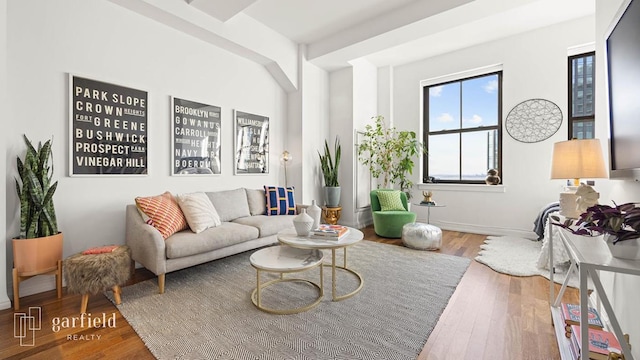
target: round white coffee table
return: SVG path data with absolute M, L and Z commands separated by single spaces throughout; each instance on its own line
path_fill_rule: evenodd
M 360 230 L 353 228 L 349 228 L 349 232 L 342 238 L 338 240 L 329 240 L 319 239 L 307 236 L 298 236 L 294 228 L 289 228 L 278 232 L 277 237 L 279 242 L 288 246 L 300 249 L 314 249 L 318 250 L 325 249 L 330 249 L 332 254 L 331 264 L 325 264 L 325 266 L 330 266 L 332 270 L 332 301 L 338 301 L 343 300 L 353 296 L 359 292 L 362 288 L 364 283 L 362 276 L 357 272 L 347 267 L 347 247 L 351 246 L 359 242 L 364 238 L 364 234 Z M 344 295 L 337 295 L 336 290 L 336 269 L 342 269 L 352 274 L 358 279 L 359 283 L 358 287 L 353 291 Z M 343 266 L 336 265 L 336 250 L 341 248 L 344 250 L 343 257 Z
M 322 251 L 316 249 L 314 250 L 302 249 L 285 246 L 273 246 L 256 251 L 250 257 L 250 263 L 256 269 L 257 275 L 257 285 L 251 295 L 252 302 L 257 308 L 266 312 L 277 314 L 292 314 L 306 311 L 314 307 L 320 303 L 324 295 L 323 280 L 323 268 L 322 264 L 324 257 Z M 318 291 L 318 296 L 314 302 L 308 305 L 290 309 L 275 309 L 266 307 L 262 305 L 261 290 L 268 286 L 280 282 L 305 282 L 315 287 Z M 320 267 L 320 283 L 319 285 L 309 280 L 297 278 L 285 278 L 283 274 L 288 273 L 305 271 L 315 267 Z M 279 273 L 280 277 L 262 284 L 261 283 L 261 271 Z

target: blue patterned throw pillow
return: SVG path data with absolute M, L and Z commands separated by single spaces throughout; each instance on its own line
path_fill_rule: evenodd
M 264 186 L 266 198 L 266 215 L 295 215 L 296 211 L 294 197 L 294 187 Z

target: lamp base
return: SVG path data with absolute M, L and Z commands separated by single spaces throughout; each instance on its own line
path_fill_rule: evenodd
M 575 187 L 568 187 L 564 192 L 560 193 L 559 203 L 560 205 L 560 209 L 559 214 L 567 218 L 575 219 L 580 217 L 580 213 L 577 208 L 577 202 L 578 196 L 575 192 L 577 188 Z
M 567 187 L 565 192 L 560 193 L 560 214 L 568 218 L 576 219 L 579 218 L 582 213 L 586 211 L 588 207 L 592 206 L 598 203 L 599 194 L 589 185 L 581 184 L 579 187 Z

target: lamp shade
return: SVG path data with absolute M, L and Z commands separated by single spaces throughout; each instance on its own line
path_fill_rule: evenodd
M 551 179 L 568 179 L 591 178 L 607 178 L 608 176 L 605 168 L 600 139 L 577 139 L 566 141 L 558 142 L 554 144 L 551 173 Z

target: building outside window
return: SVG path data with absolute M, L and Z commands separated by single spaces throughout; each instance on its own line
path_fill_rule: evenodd
M 595 89 L 594 85 L 595 77 L 595 52 L 591 52 L 568 57 L 568 95 L 569 113 L 568 118 L 569 130 L 568 139 L 589 139 L 594 138 L 595 112 L 594 106 L 595 102 Z
M 424 182 L 434 181 L 444 183 L 483 183 L 489 169 L 497 169 L 503 177 L 501 166 L 501 129 L 502 71 L 425 86 L 423 86 L 425 143 L 429 153 L 424 158 Z

